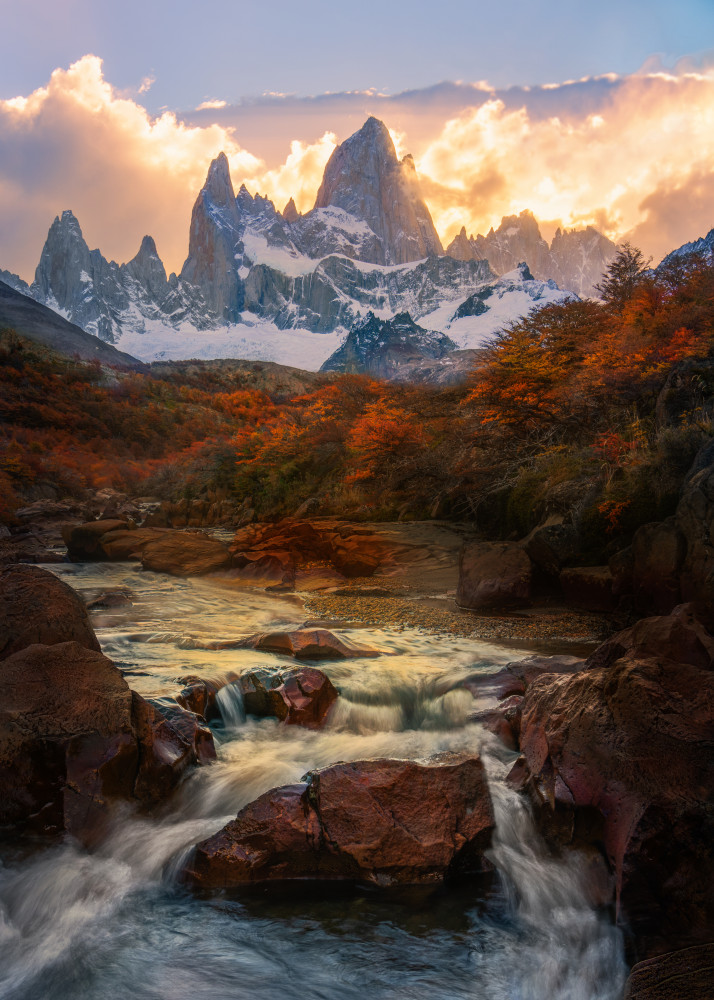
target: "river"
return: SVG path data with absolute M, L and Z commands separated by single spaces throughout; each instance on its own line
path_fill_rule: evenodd
M 92 854 L 67 843 L 26 854 L 6 850 L 0 869 L 0 997 L 10 1000 L 125 1000 L 399 1000 L 620 1000 L 626 973 L 620 932 L 588 900 L 583 861 L 575 854 L 561 861 L 549 856 L 523 803 L 503 780 L 514 757 L 468 717 L 475 707 L 470 693 L 445 690 L 461 676 L 518 658 L 518 651 L 473 640 L 406 631 L 350 629 L 349 638 L 384 649 L 384 657 L 319 664 L 342 694 L 326 728 L 317 732 L 246 718 L 234 687 L 225 688 L 219 697 L 223 720 L 214 726 L 218 761 L 193 773 L 165 814 L 150 819 L 125 816 L 102 848 Z M 482 752 L 498 821 L 491 854 L 496 876 L 439 889 L 407 888 L 383 892 L 297 884 L 288 891 L 255 889 L 231 895 L 189 893 L 175 876 L 192 845 L 221 828 L 242 806 L 270 788 L 299 780 L 307 770 L 335 762 L 382 756 L 419 759 L 449 748 Z M 87 597 L 120 586 L 132 592 L 131 606 L 91 613 L 103 651 L 122 669 L 130 686 L 147 698 L 174 698 L 184 674 L 217 677 L 281 659 L 251 650 L 209 650 L 209 644 L 257 631 L 301 624 L 305 614 L 295 598 L 143 572 L 134 564 L 56 564 L 47 567 Z

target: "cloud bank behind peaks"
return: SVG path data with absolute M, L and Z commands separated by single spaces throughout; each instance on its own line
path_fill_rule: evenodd
M 133 95 L 117 91 L 104 77 L 100 58 L 88 54 L 68 68 L 55 70 L 47 85 L 26 96 L 0 102 L 0 265 L 31 278 L 50 221 L 65 208 L 75 210 L 89 243 L 120 262 L 133 256 L 144 233 L 152 234 L 169 269 L 179 269 L 186 253 L 190 210 L 212 158 L 223 149 L 228 157 L 234 183 L 270 196 L 280 209 L 293 196 L 300 211 L 310 209 L 326 162 L 335 146 L 373 114 L 386 122 L 401 152 L 413 152 L 426 198 L 441 236 L 447 240 L 464 224 L 473 234 L 498 224 L 502 216 L 528 208 L 551 225 L 581 226 L 592 223 L 613 238 L 628 235 L 654 258 L 714 227 L 714 71 L 685 65 L 671 72 L 652 65 L 629 77 L 607 76 L 534 88 L 491 89 L 487 84 L 446 83 L 389 97 L 370 90 L 305 98 L 275 94 L 231 105 L 213 96 L 192 113 L 150 116 L 140 101 L 152 81 L 144 80 Z

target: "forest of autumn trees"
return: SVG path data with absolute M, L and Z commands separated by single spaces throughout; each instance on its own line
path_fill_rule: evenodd
M 292 514 L 309 499 L 312 512 L 361 518 L 432 517 L 473 519 L 488 533 L 506 537 L 523 535 L 545 515 L 576 508 L 596 548 L 604 539 L 622 540 L 642 522 L 667 516 L 698 447 L 714 433 L 714 267 L 702 258 L 682 258 L 651 273 L 639 252 L 625 244 L 602 280 L 601 300 L 571 301 L 539 309 L 495 335 L 466 386 L 446 388 L 389 384 L 358 375 L 329 376 L 301 395 L 279 396 L 200 371 L 189 380 L 181 370 L 158 377 L 102 370 L 98 365 L 66 360 L 5 333 L 0 344 L 0 491 L 6 520 L 18 505 L 48 490 L 68 494 L 108 485 L 137 495 L 249 497 L 260 518 Z

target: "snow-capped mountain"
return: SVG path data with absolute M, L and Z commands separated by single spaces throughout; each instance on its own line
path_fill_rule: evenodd
M 353 326 L 343 344 L 321 365 L 321 370 L 354 373 L 366 373 L 382 379 L 392 379 L 399 368 L 426 359 L 440 359 L 457 348 L 456 344 L 445 334 L 430 331 L 416 324 L 407 313 L 400 313 L 390 320 L 379 319 L 371 312 Z
M 685 244 L 670 252 L 661 262 L 658 269 L 663 267 L 679 259 L 692 255 L 700 256 L 710 262 L 714 260 L 714 229 L 711 229 L 707 235 L 696 240 Z M 3 276 L 0 272 L 0 278 Z
M 497 274 L 503 274 L 511 270 L 520 262 L 526 262 L 534 276 L 541 280 L 553 280 L 562 288 L 583 296 L 596 295 L 595 287 L 618 249 L 615 244 L 590 226 L 583 230 L 557 230 L 550 245 L 542 237 L 538 223 L 531 212 L 525 211 L 518 215 L 504 217 L 497 230 L 491 229 L 487 235 L 468 236 L 464 227 L 447 248 L 446 253 L 460 260 L 486 259 Z
M 32 286 L 4 271 L 1 278 L 96 336 L 142 359 L 201 357 L 253 357 L 316 368 L 337 348 L 350 328 L 370 311 L 382 321 L 404 311 L 431 330 L 446 332 L 462 347 L 474 347 L 497 328 L 539 304 L 567 296 L 554 284 L 511 269 L 529 256 L 502 253 L 495 268 L 467 242 L 464 254 L 444 253 L 420 189 L 412 158 L 399 160 L 387 128 L 374 118 L 332 152 L 313 209 L 302 216 L 291 200 L 281 214 L 269 199 L 249 193 L 244 186 L 235 195 L 226 158 L 222 153 L 212 162 L 192 212 L 188 256 L 179 275 L 167 275 L 152 238 L 146 236 L 133 260 L 120 265 L 87 246 L 77 219 L 69 210 L 52 222 Z M 464 304 L 481 290 L 485 296 L 478 314 Z M 498 280 L 496 270 L 508 272 Z

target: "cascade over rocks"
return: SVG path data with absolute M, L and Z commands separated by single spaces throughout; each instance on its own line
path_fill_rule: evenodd
M 575 676 L 544 675 L 526 688 L 521 716 L 521 748 L 530 777 L 528 784 L 547 826 L 549 813 L 555 822 L 556 836 L 566 841 L 579 831 L 600 838 L 616 876 L 618 913 L 633 935 L 636 958 L 711 940 L 714 935 L 714 851 L 714 640 L 689 606 L 682 606 L 669 616 L 643 620 L 602 645 Z
M 167 716 L 130 690 L 120 671 L 102 654 L 80 596 L 51 573 L 35 566 L 15 565 L 0 572 L 0 808 L 0 825 L 10 825 L 39 834 L 69 833 L 86 843 L 96 843 L 102 836 L 116 806 L 123 802 L 146 808 L 157 804 L 172 792 L 189 766 L 215 756 L 211 734 L 178 708 Z
M 31 565 L 18 564 L 7 567 L 0 572 L 0 661 L 30 645 L 37 644 L 50 645 L 72 641 L 90 650 L 98 652 L 100 647 L 91 625 L 87 611 L 79 595 L 68 585 L 46 570 Z
M 422 763 L 383 759 L 345 763 L 310 772 L 302 783 L 271 790 L 247 806 L 221 832 L 197 845 L 183 873 L 186 882 L 200 888 L 229 888 L 253 882 L 299 879 L 365 881 L 379 886 L 441 881 L 450 876 L 483 870 L 483 851 L 489 846 L 494 820 L 484 769 L 479 757 L 447 752 Z
M 246 713 L 259 716 L 274 716 L 289 725 L 298 725 L 315 729 L 320 728 L 326 720 L 332 706 L 338 697 L 338 692 L 325 674 L 316 668 L 302 666 L 285 670 L 277 671 L 266 668 L 259 668 L 242 675 L 240 681 Z
M 188 767 L 198 760 L 193 744 L 129 687 L 119 671 L 106 657 L 73 641 L 50 645 L 30 645 L 4 660 L 0 669 L 3 697 L 0 707 L 0 823 L 42 834 L 69 833 L 89 845 L 102 838 L 115 807 L 122 802 L 152 807 L 171 793 Z

